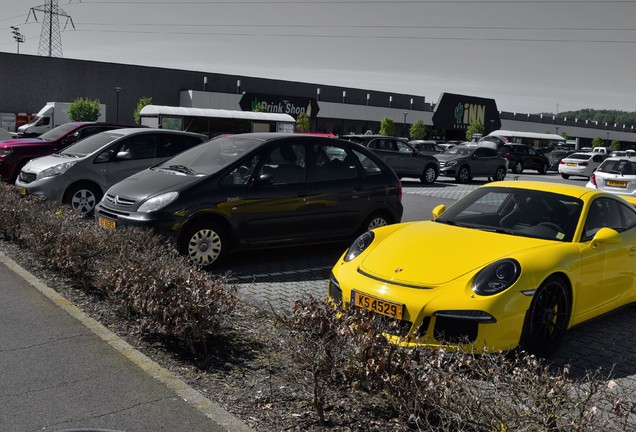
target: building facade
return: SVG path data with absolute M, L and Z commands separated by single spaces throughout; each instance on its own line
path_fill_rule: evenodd
M 48 102 L 71 102 L 79 97 L 97 99 L 106 106 L 106 120 L 133 123 L 135 110 L 140 97 L 152 97 L 152 104 L 159 105 L 251 111 L 257 109 L 290 114 L 295 118 L 300 112 L 309 115 L 312 132 L 335 133 L 378 133 L 382 119 L 389 117 L 396 124 L 396 135 L 407 136 L 410 126 L 417 121 L 422 121 L 427 127 L 429 138 L 463 140 L 467 126 L 474 120 L 481 120 L 487 133 L 496 129 L 503 129 L 536 132 L 565 133 L 580 140 L 580 146 L 587 146 L 597 136 L 608 141 L 619 140 L 626 148 L 636 144 L 636 132 L 633 125 L 603 125 L 580 122 L 575 119 L 555 118 L 498 111 L 495 100 L 467 95 L 444 93 L 434 102 L 428 101 L 424 96 L 245 76 L 60 58 L 7 53 L 0 53 L 0 113 L 4 122 L 17 114 L 34 114 Z

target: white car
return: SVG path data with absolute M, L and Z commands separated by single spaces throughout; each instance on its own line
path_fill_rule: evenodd
M 600 153 L 585 153 L 578 152 L 571 154 L 561 160 L 558 167 L 558 171 L 564 179 L 568 179 L 571 176 L 590 177 L 591 175 L 607 157 L 607 155 Z
M 636 197 L 636 157 L 610 157 L 604 161 L 590 177 L 589 181 L 586 185 L 586 187 L 603 191 L 619 195 Z

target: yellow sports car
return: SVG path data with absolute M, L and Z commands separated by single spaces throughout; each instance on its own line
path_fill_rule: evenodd
M 479 187 L 446 209 L 442 204 L 433 210 L 434 220 L 395 224 L 366 232 L 354 241 L 333 268 L 329 284 L 329 299 L 346 307 L 362 307 L 372 311 L 392 341 L 406 345 L 453 346 L 478 352 L 484 350 L 500 351 L 520 347 L 539 356 L 547 356 L 555 350 L 567 330 L 573 326 L 636 300 L 636 209 L 620 197 L 578 186 L 540 182 L 504 181 Z

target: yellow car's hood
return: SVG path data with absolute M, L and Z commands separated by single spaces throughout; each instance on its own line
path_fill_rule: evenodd
M 424 221 L 405 225 L 389 234 L 366 254 L 360 266 L 360 270 L 375 278 L 400 284 L 433 288 L 484 266 L 498 259 L 509 257 L 520 251 L 555 244 L 553 241 L 516 236 L 448 225 L 431 221 Z

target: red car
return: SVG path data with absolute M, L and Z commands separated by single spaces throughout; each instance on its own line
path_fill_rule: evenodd
M 35 138 L 23 138 L 0 141 L 0 177 L 4 182 L 14 183 L 21 169 L 30 159 L 54 153 L 75 142 L 86 137 L 107 130 L 132 126 L 114 123 L 92 122 L 70 122 L 59 126 Z

